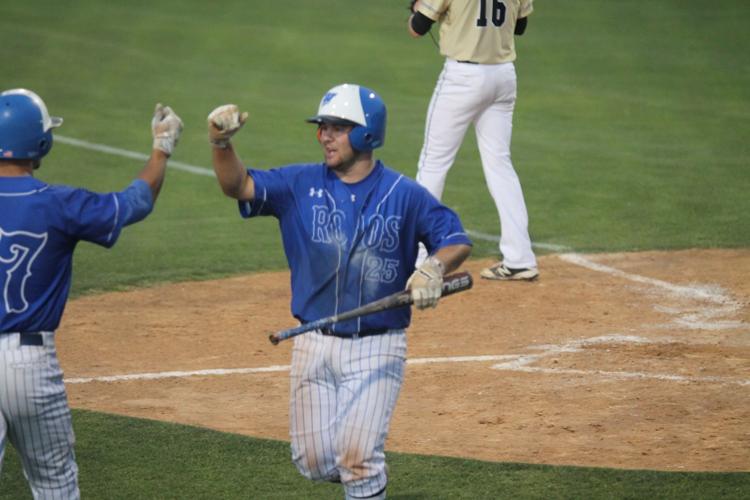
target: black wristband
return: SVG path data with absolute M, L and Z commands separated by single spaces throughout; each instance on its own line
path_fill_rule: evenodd
M 430 19 L 420 12 L 415 12 L 411 18 L 411 27 L 414 32 L 420 35 L 426 34 L 430 29 L 434 21 Z

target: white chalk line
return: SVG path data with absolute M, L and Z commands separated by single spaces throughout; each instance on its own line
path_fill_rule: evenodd
M 747 323 L 737 320 L 720 319 L 735 315 L 744 308 L 741 302 L 731 297 L 719 286 L 696 285 L 692 286 L 678 285 L 661 280 L 625 272 L 621 270 L 595 262 L 577 253 L 566 253 L 557 255 L 563 261 L 599 272 L 645 285 L 654 291 L 666 292 L 673 297 L 682 301 L 695 301 L 699 304 L 680 308 L 671 308 L 656 304 L 654 308 L 658 311 L 672 316 L 672 322 L 677 327 L 695 330 L 724 330 L 748 327 Z M 707 302 L 711 305 L 700 304 Z
M 733 385 L 750 386 L 750 380 L 731 377 L 705 376 L 688 376 L 669 374 L 638 372 L 595 370 L 584 370 L 564 368 L 552 368 L 529 366 L 546 357 L 555 356 L 565 353 L 581 352 L 588 347 L 603 344 L 658 344 L 663 342 L 657 342 L 637 336 L 612 334 L 585 339 L 575 340 L 564 344 L 532 346 L 528 348 L 541 351 L 542 353 L 519 356 L 507 362 L 491 366 L 495 370 L 558 375 L 563 374 L 573 375 L 596 376 L 609 379 L 624 379 L 655 380 L 688 383 L 715 383 L 723 385 Z M 670 339 L 665 339 L 665 342 L 674 342 Z
M 498 361 L 505 361 L 490 367 L 495 370 L 559 375 L 561 374 L 591 376 L 612 379 L 649 379 L 672 382 L 713 383 L 723 385 L 731 385 L 750 386 L 750 380 L 729 377 L 707 376 L 694 377 L 681 375 L 637 372 L 633 372 L 534 367 L 529 365 L 543 358 L 564 353 L 581 352 L 584 348 L 600 344 L 650 344 L 657 343 L 641 337 L 620 335 L 615 334 L 572 341 L 564 344 L 530 346 L 526 349 L 543 352 L 536 354 L 516 354 L 418 358 L 406 360 L 408 365 L 419 365 L 449 363 L 476 363 Z M 65 384 L 83 384 L 95 382 L 103 382 L 107 383 L 146 380 L 156 380 L 172 378 L 209 377 L 290 371 L 290 365 L 273 365 L 267 367 L 228 369 L 213 369 L 190 371 L 176 371 L 65 379 Z
M 55 134 L 53 139 L 61 143 L 103 153 L 137 160 L 146 161 L 150 158 L 148 155 L 132 151 L 90 142 Z M 214 170 L 189 164 L 170 159 L 167 167 L 188 172 L 199 175 L 215 177 Z
M 665 290 L 682 297 L 706 300 L 721 304 L 727 303 L 728 299 L 721 293 L 708 287 L 687 286 L 677 285 L 661 280 L 646 277 L 625 272 L 615 268 L 594 262 L 579 254 L 574 253 L 560 254 L 557 257 L 569 263 L 636 282 L 648 285 Z
M 266 367 L 229 369 L 210 369 L 191 371 L 176 371 L 149 373 L 143 373 L 120 375 L 65 379 L 66 384 L 82 384 L 94 382 L 117 382 L 143 380 L 154 380 L 170 378 L 181 378 L 207 376 L 217 376 L 238 375 L 260 373 L 281 372 L 290 371 L 290 365 L 275 365 Z M 438 358 L 418 358 L 407 360 L 407 364 L 417 364 L 473 362 L 479 362 L 500 361 L 517 357 L 513 355 L 483 355 L 479 356 L 450 357 Z
M 733 385 L 750 386 L 750 380 L 735 379 L 715 376 L 695 377 L 684 376 L 668 374 L 644 373 L 640 372 L 625 372 L 594 370 L 584 370 L 557 368 L 527 367 L 526 366 L 513 369 L 513 371 L 532 373 L 540 373 L 556 375 L 565 374 L 572 375 L 597 376 L 610 379 L 636 379 L 645 380 L 647 379 L 688 383 L 716 383 L 722 385 Z
M 473 230 L 467 228 L 466 233 L 470 236 L 475 239 L 487 241 L 499 244 L 500 239 L 498 235 L 493 235 Z M 572 250 L 568 247 L 561 245 L 539 242 L 532 242 L 532 247 L 538 248 L 555 252 L 566 252 Z

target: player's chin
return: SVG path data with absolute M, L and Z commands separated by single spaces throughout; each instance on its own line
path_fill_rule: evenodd
M 326 154 L 324 160 L 327 166 L 328 167 L 334 169 L 340 166 L 341 166 L 342 162 L 341 158 L 337 155 L 330 155 Z

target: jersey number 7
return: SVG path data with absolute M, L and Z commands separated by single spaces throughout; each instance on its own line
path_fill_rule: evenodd
M 0 227 L 0 292 L 2 292 L 2 303 L 7 313 L 20 313 L 25 311 L 29 305 L 25 295 L 25 282 L 31 274 L 31 266 L 47 242 L 47 233 L 37 234 L 22 231 L 10 232 L 4 232 Z

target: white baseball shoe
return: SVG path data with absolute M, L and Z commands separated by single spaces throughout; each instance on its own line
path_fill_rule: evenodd
M 539 274 L 538 269 L 534 267 L 530 268 L 507 268 L 502 261 L 490 267 L 484 269 L 479 273 L 482 278 L 493 280 L 504 280 L 508 281 L 512 280 L 519 281 L 532 281 L 538 278 Z

